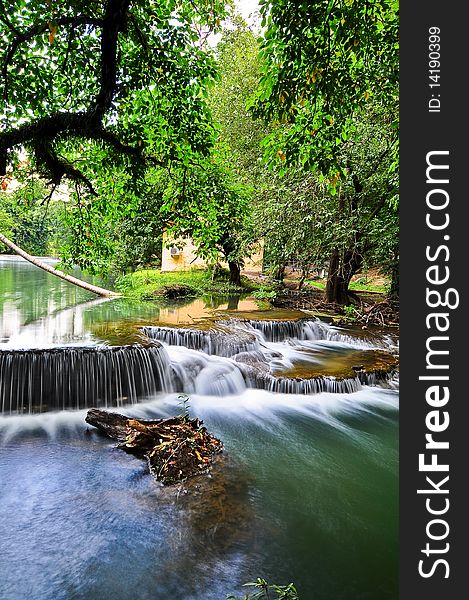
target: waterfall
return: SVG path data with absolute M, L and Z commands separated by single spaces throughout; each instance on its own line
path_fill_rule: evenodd
M 305 318 L 304 319 L 279 321 L 263 320 L 228 321 L 223 324 L 230 325 L 238 329 L 242 328 L 246 330 L 260 333 L 260 339 L 269 342 L 282 342 L 291 339 L 299 340 L 318 341 L 322 340 L 337 342 L 358 347 L 368 348 L 377 347 L 376 341 L 372 339 L 368 339 L 348 334 L 345 329 L 328 324 L 317 319 Z M 382 347 L 383 343 L 379 343 L 378 347 Z
M 270 320 L 242 320 L 234 319 L 218 321 L 213 329 L 206 329 L 177 328 L 158 326 L 146 326 L 141 328 L 142 333 L 151 339 L 157 340 L 169 345 L 184 346 L 190 349 L 199 350 L 208 354 L 229 357 L 242 352 L 257 350 L 262 342 L 283 342 L 289 340 L 322 341 L 330 341 L 363 348 L 388 347 L 387 341 L 378 343 L 370 336 L 366 338 L 348 334 L 346 330 L 323 322 L 317 319 L 306 318 L 297 320 L 274 321 Z
M 349 356 L 348 361 L 356 361 L 357 348 L 369 353 L 374 346 L 370 341 L 350 336 L 339 328 L 309 318 L 295 321 L 230 320 L 217 322 L 212 329 L 198 329 L 149 326 L 140 329 L 153 342 L 149 345 L 62 347 L 26 350 L 6 348 L 0 349 L 0 409 L 3 414 L 19 414 L 93 407 L 120 406 L 150 396 L 161 390 L 220 397 L 243 393 L 248 387 L 286 394 L 351 393 L 356 391 L 363 385 L 387 385 L 396 370 L 380 371 L 372 363 L 370 369 L 356 367 L 362 362 L 354 362 L 350 376 L 334 377 L 328 373 L 328 361 Z M 302 365 L 298 375 L 294 373 L 296 365 Z
M 198 350 L 210 355 L 215 355 L 225 357 L 230 357 L 241 352 L 254 351 L 258 349 L 259 343 L 255 335 L 243 329 L 232 327 L 204 330 L 184 328 L 176 328 L 153 326 L 147 326 L 141 328 L 142 333 L 153 340 L 157 340 L 169 345 L 183 346 L 189 349 Z
M 101 346 L 89 347 L 63 347 L 48 349 L 14 350 L 0 350 L 0 407 L 2 413 L 15 414 L 94 407 L 113 406 L 131 402 L 160 390 L 171 390 L 170 378 L 168 374 L 168 357 L 162 346 L 146 347 L 134 345 L 114 347 Z
M 234 394 L 240 394 L 247 389 L 262 389 L 267 391 L 288 394 L 316 394 L 324 392 L 333 393 L 352 393 L 357 391 L 364 385 L 374 386 L 379 385 L 387 385 L 395 376 L 395 372 L 373 371 L 357 371 L 354 377 L 337 378 L 332 376 L 320 375 L 307 378 L 276 376 L 272 371 L 265 355 L 257 351 L 240 354 L 233 359 L 211 356 L 199 351 L 189 351 L 183 347 L 174 346 L 168 349 L 174 389 L 190 394 L 221 397 Z
M 308 379 L 291 378 L 283 377 L 276 377 L 269 374 L 259 374 L 255 372 L 247 373 L 247 383 L 248 387 L 274 392 L 288 394 L 318 394 L 323 392 L 332 393 L 353 393 L 357 391 L 364 385 L 374 386 L 385 384 L 392 379 L 394 373 L 357 373 L 357 376 L 353 378 L 337 378 L 330 376 L 319 376 Z
M 247 388 L 262 389 L 273 392 L 293 394 L 342 393 L 354 393 L 364 385 L 387 385 L 395 374 L 395 369 L 386 371 L 351 368 L 352 376 L 335 377 L 327 374 L 327 362 L 323 365 L 325 373 L 316 374 L 318 369 L 313 369 L 303 377 L 282 375 L 283 371 L 291 370 L 299 360 L 320 368 L 325 355 L 331 356 L 339 352 L 343 355 L 350 355 L 350 360 L 355 360 L 357 348 L 369 351 L 377 347 L 374 341 L 348 335 L 344 330 L 314 319 L 307 318 L 293 321 L 245 320 L 232 319 L 218 322 L 213 329 L 204 330 L 187 328 L 149 327 L 142 328 L 142 333 L 167 345 L 173 380 L 173 388 L 190 394 L 194 393 L 211 396 L 219 396 L 241 393 Z

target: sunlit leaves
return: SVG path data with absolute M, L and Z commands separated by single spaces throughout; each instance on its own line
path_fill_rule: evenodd
M 270 121 L 285 125 L 284 129 L 277 138 L 277 145 L 272 138 L 266 145 L 268 161 L 275 163 L 278 149 L 286 150 L 287 163 L 294 165 L 299 161 L 306 168 L 316 168 L 326 173 L 337 169 L 339 148 L 343 142 L 353 137 L 351 126 L 354 116 L 372 99 L 391 108 L 397 121 L 398 71 L 398 4 L 390 0 L 380 0 L 374 3 L 343 0 L 321 0 L 317 2 L 284 0 L 261 2 L 261 9 L 265 30 L 260 52 L 262 76 L 257 99 L 253 106 L 253 113 Z M 311 131 L 316 133 L 311 139 Z
M 209 51 L 200 44 L 200 28 L 216 29 L 225 13 L 224 3 L 219 0 L 139 0 L 131 2 L 125 22 L 118 37 L 116 87 L 110 90 L 112 101 L 103 118 L 103 126 L 122 143 L 142 150 L 145 156 L 151 155 L 162 163 L 176 159 L 188 162 L 187 154 L 207 152 L 212 143 L 211 120 L 204 101 L 208 87 L 216 78 L 215 63 Z M 108 0 L 65 0 L 47 3 L 37 0 L 6 0 L 0 9 L 0 25 L 2 29 L 0 40 L 0 118 L 3 128 L 8 130 L 49 117 L 57 112 L 86 113 L 92 110 L 102 92 L 103 64 L 101 37 Z M 80 137 L 83 133 L 78 129 L 66 133 L 75 142 L 73 161 L 81 146 Z M 159 138 L 158 144 L 148 142 L 156 138 L 147 133 L 152 127 Z M 51 133 L 51 143 L 58 143 Z M 85 137 L 90 138 L 89 130 Z

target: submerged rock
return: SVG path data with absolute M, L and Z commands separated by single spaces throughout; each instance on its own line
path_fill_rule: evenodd
M 325 377 L 333 377 L 338 380 L 351 379 L 358 377 L 362 383 L 369 384 L 375 379 L 384 380 L 398 371 L 399 363 L 397 356 L 384 350 L 378 349 L 369 350 L 365 349 L 344 350 L 333 353 L 316 349 L 308 351 L 305 347 L 302 351 L 305 355 L 305 361 L 299 361 L 290 368 L 278 370 L 273 374 L 277 377 L 295 379 L 311 379 Z M 308 355 L 322 358 L 317 363 L 307 360 Z

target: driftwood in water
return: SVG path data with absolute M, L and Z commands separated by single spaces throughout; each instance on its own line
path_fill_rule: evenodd
M 186 416 L 179 416 L 167 419 L 151 420 L 142 420 L 132 419 L 119 414 L 95 409 L 90 409 L 85 417 L 86 422 L 94 426 L 109 437 L 118 441 L 118 447 L 139 457 L 146 458 L 152 475 L 164 484 L 176 483 L 198 474 L 206 472 L 210 468 L 214 454 L 221 452 L 222 448 L 221 441 L 209 434 L 200 419 L 191 419 Z
M 37 258 L 30 255 L 10 240 L 0 233 L 0 242 L 2 242 L 17 254 L 34 265 L 43 270 L 81 288 L 105 297 L 117 297 L 121 295 L 110 290 L 96 286 L 75 277 L 68 275 Z

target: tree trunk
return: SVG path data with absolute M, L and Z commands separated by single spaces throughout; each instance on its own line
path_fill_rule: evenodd
M 334 248 L 330 258 L 328 274 L 326 286 L 326 302 L 331 303 L 345 304 L 347 300 L 343 297 L 347 290 L 344 290 L 344 282 L 342 274 L 340 255 L 338 249 Z
M 132 419 L 120 414 L 97 409 L 89 409 L 85 418 L 86 422 L 100 430 L 104 434 L 122 443 L 126 440 L 128 433 L 128 427 L 129 423 Z M 139 420 L 139 422 L 146 425 L 158 425 L 162 423 L 164 419 L 159 419 L 157 420 Z
M 88 283 L 65 273 L 51 266 L 37 258 L 30 255 L 0 233 L 0 242 L 2 242 L 17 254 L 34 265 L 44 270 L 49 273 L 58 277 L 81 288 L 99 295 L 109 297 L 120 296 L 120 294 Z
M 399 296 L 399 266 L 396 260 L 393 266 L 391 276 L 391 282 L 390 291 L 389 295 L 392 300 L 398 300 Z
M 285 266 L 284 264 L 282 265 L 277 265 L 275 268 L 273 275 L 273 279 L 280 284 L 283 284 L 284 279 L 285 275 Z
M 351 278 L 360 270 L 363 265 L 363 258 L 356 246 L 353 250 L 346 250 L 343 260 L 343 276 L 347 291 L 350 284 Z
M 241 287 L 241 271 L 239 263 L 232 261 L 228 261 L 228 265 L 230 273 L 230 280 L 229 278 L 230 283 L 237 286 L 237 287 Z
M 343 305 L 349 303 L 350 295 L 348 289 L 352 276 L 358 271 L 362 264 L 362 257 L 359 252 L 350 250 L 346 251 L 342 257 L 338 249 L 334 249 L 331 254 L 326 289 L 326 300 L 330 303 L 335 303 Z
M 306 268 L 302 268 L 301 273 L 300 279 L 298 283 L 298 287 L 297 288 L 299 292 L 302 288 L 304 284 L 304 282 L 308 274 L 308 269 Z

